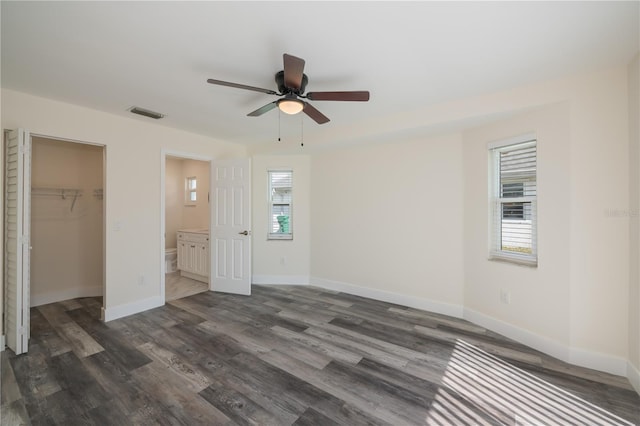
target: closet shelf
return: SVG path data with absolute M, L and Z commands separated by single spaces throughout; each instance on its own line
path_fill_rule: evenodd
M 75 205 L 78 198 L 82 196 L 83 189 L 71 188 L 40 187 L 31 187 L 31 196 L 48 196 L 59 197 L 63 200 L 72 199 L 70 211 L 73 211 Z
M 78 188 L 46 187 L 31 187 L 31 195 L 40 196 L 55 196 L 63 198 L 61 199 L 66 199 L 66 197 L 75 197 L 82 196 L 83 190 Z

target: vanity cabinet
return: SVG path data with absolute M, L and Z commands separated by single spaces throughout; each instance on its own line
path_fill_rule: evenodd
M 179 231 L 177 234 L 177 265 L 181 275 L 190 278 L 208 283 L 209 279 L 210 262 L 209 251 L 209 233 L 197 232 Z

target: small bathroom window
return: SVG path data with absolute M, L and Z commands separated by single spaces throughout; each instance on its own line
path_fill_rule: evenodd
M 195 205 L 197 201 L 197 180 L 195 176 L 186 178 L 185 187 L 186 187 L 185 194 L 185 205 Z

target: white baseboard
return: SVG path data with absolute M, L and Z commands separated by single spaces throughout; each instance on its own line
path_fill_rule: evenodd
M 566 361 L 569 359 L 569 348 L 558 341 L 549 338 L 518 327 L 506 322 L 484 314 L 469 308 L 464 308 L 464 319 L 469 321 L 521 343 L 531 347 L 556 358 Z
M 311 277 L 310 281 L 311 285 L 327 289 L 364 297 L 414 308 L 455 317 L 462 318 L 463 310 L 461 306 L 418 297 L 395 293 L 377 289 L 367 288 L 347 283 L 315 277 Z
M 627 364 L 627 377 L 634 388 L 639 395 L 640 393 L 640 370 L 629 361 Z
M 621 376 L 627 376 L 637 390 L 640 389 L 640 372 L 623 358 L 605 354 L 593 352 L 571 347 L 555 340 L 518 327 L 506 322 L 462 306 L 375 289 L 367 288 L 347 283 L 315 277 L 310 277 L 310 284 L 318 287 L 360 296 L 428 311 L 465 319 L 561 360 L 572 364 Z
M 97 286 L 73 288 L 37 294 L 31 294 L 31 307 L 35 307 L 47 304 L 77 298 L 103 296 L 103 289 L 101 285 Z
M 464 312 L 464 318 L 469 321 L 503 335 L 518 342 L 531 347 L 544 353 L 571 364 L 609 373 L 622 376 L 627 376 L 627 363 L 626 359 L 610 355 L 588 351 L 581 349 L 571 347 L 555 340 L 521 328 L 504 321 L 489 316 L 471 309 L 465 307 Z
M 309 285 L 309 276 L 305 275 L 252 275 L 252 284 L 277 285 Z
M 600 353 L 572 347 L 569 351 L 569 359 L 564 361 L 572 364 L 609 373 L 621 376 L 627 376 L 627 367 L 628 361 L 626 358 L 618 357 L 612 355 Z
M 145 311 L 162 306 L 166 303 L 163 298 L 159 296 L 155 296 L 153 297 L 133 302 L 105 308 L 104 311 L 104 321 L 106 322 Z

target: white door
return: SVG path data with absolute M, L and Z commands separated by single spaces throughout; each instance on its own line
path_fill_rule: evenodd
M 30 327 L 30 209 L 31 145 L 30 133 L 22 129 L 8 132 L 5 144 L 5 209 L 4 224 L 5 248 L 4 259 L 5 307 L 6 345 L 17 354 L 27 352 Z
M 236 159 L 214 161 L 211 181 L 213 209 L 213 221 L 210 233 L 211 270 L 212 290 L 223 292 L 247 295 L 251 295 L 251 171 L 249 159 Z

